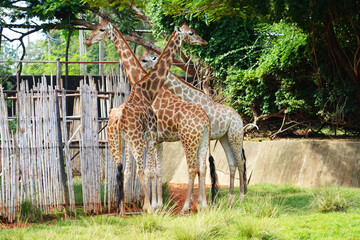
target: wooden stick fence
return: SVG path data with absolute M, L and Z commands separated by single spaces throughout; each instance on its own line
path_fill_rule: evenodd
M 46 86 L 43 82 L 36 87 L 38 91 L 36 95 L 27 89 L 26 83 L 23 82 L 17 95 L 18 101 L 18 125 L 16 135 L 9 136 L 9 129 L 7 119 L 7 110 L 4 95 L 1 89 L 1 144 L 2 176 L 1 180 L 2 184 L 1 198 L 6 200 L 1 202 L 1 208 L 6 210 L 1 212 L 1 216 L 6 216 L 11 223 L 15 218 L 15 209 L 19 209 L 21 203 L 25 201 L 29 201 L 38 207 L 46 214 L 51 213 L 54 209 L 61 210 L 65 200 L 61 183 L 60 178 L 59 151 L 57 138 L 55 109 L 56 105 L 56 94 L 53 86 Z
M 47 86 L 45 77 L 34 89 L 29 89 L 26 82 L 22 82 L 17 94 L 17 129 L 15 135 L 10 132 L 8 120 L 6 98 L 2 88 L 0 92 L 0 137 L 1 145 L 0 154 L 1 158 L 0 187 L 0 217 L 4 217 L 10 222 L 15 221 L 16 211 L 20 211 L 21 202 L 29 201 L 46 214 L 63 210 L 65 203 L 69 203 L 69 210 L 75 213 L 75 198 L 71 162 L 70 148 L 75 135 L 79 134 L 82 186 L 84 211 L 88 213 L 99 213 L 106 209 L 109 213 L 112 206 L 116 205 L 115 183 L 116 167 L 107 144 L 106 124 L 97 119 L 107 119 L 110 108 L 121 105 L 129 93 L 129 85 L 120 71 L 120 75 L 106 76 L 99 84 L 98 89 L 102 92 L 113 92 L 113 94 L 99 96 L 94 83 L 92 79 L 82 81 L 80 85 L 80 106 L 81 127 L 72 135 L 68 135 L 68 122 L 69 118 L 66 114 L 66 94 L 63 90 L 61 95 L 62 131 L 63 150 L 67 174 L 68 199 L 65 199 L 64 188 L 61 179 L 61 173 L 59 145 L 57 128 L 58 120 L 56 114 L 57 93 L 53 85 Z M 129 184 L 130 194 L 126 201 L 138 200 L 142 196 L 138 179 L 136 178 L 135 165 L 133 160 L 132 165 L 132 176 Z M 104 192 L 103 205 L 101 203 L 101 179 L 103 179 Z M 99 145 L 104 145 L 106 149 L 101 149 Z
M 0 87 L 0 127 L 1 149 L 1 162 L 2 170 L 1 168 L 0 203 L 0 216 L 6 216 L 9 222 L 15 220 L 15 209 L 18 204 L 18 194 L 16 180 L 19 176 L 18 168 L 16 158 L 14 142 L 10 140 L 14 138 L 10 134 L 7 116 L 7 108 L 5 98 L 2 90 Z
M 90 79 L 90 86 L 82 81 L 80 83 L 80 93 L 81 97 L 80 99 L 82 112 L 81 125 L 80 151 L 81 161 L 81 174 L 82 178 L 84 211 L 88 213 L 92 211 L 97 214 L 101 211 L 100 176 L 101 169 L 100 168 L 99 146 L 98 131 L 98 122 L 96 114 L 97 112 L 97 93 L 93 82 Z

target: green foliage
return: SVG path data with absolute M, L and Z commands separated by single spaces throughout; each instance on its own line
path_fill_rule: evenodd
M 198 1 L 170 0 L 159 3 L 148 9 L 152 13 L 151 18 L 160 32 L 165 30 L 180 19 L 187 19 L 195 27 L 197 32 L 209 42 L 208 46 L 202 49 L 196 49 L 204 61 L 215 70 L 214 74 L 218 79 L 217 86 L 222 89 L 229 100 L 229 104 L 234 105 L 238 111 L 251 117 L 248 105 L 253 104 L 258 112 L 273 113 L 285 108 L 287 114 L 304 114 L 305 118 L 328 124 L 344 125 L 352 131 L 359 133 L 358 119 L 359 115 L 360 87 L 358 75 L 360 63 L 358 51 L 359 47 L 359 27 L 357 23 L 360 18 L 359 1 L 305 0 L 269 0 L 261 1 L 257 0 L 219 1 L 202 0 Z M 255 25 L 260 22 L 266 23 L 261 29 Z M 248 93 L 252 90 L 261 91 L 256 93 Z M 253 84 L 259 84 L 256 88 Z
M 135 218 L 133 219 L 133 223 L 135 227 L 136 228 L 142 232 L 151 232 L 160 231 L 164 230 L 166 224 L 170 217 L 168 214 L 161 214 L 158 216 L 154 214 L 145 214 L 140 218 Z
M 127 10 L 131 10 L 133 6 L 135 6 L 139 8 L 142 8 L 146 3 L 146 1 L 138 0 L 127 1 L 119 0 L 104 1 L 102 0 L 80 0 L 81 3 L 85 3 L 91 5 L 89 6 L 101 8 L 105 6 L 104 5 L 108 4 L 112 7 L 116 9 L 121 12 L 122 11 Z
M 19 218 L 20 221 L 33 222 L 37 222 L 41 220 L 42 218 L 42 213 L 40 209 L 36 207 L 33 203 L 27 200 L 21 203 L 21 209 L 20 213 Z
M 36 18 L 45 22 L 40 24 L 41 27 L 46 29 L 48 21 L 58 24 L 66 28 L 72 28 L 71 21 L 75 19 L 77 14 L 84 13 L 85 9 L 84 9 L 82 4 L 78 1 L 74 1 L 48 0 L 44 1 L 40 0 L 22 1 L 21 7 L 17 7 L 15 3 L 19 1 L 12 0 L 8 1 L 0 1 L 0 7 L 6 8 L 11 11 L 10 17 L 12 22 L 14 22 L 21 19 L 28 23 L 31 18 Z
M 163 14 L 163 7 L 164 1 L 162 0 L 159 1 L 155 0 L 151 0 L 147 5 L 145 10 L 147 17 L 148 15 L 152 22 L 152 27 L 154 36 L 158 38 L 161 38 L 161 33 L 166 33 L 171 34 L 171 33 L 176 25 L 174 22 L 174 19 L 176 22 L 176 17 L 175 19 L 171 16 L 167 16 Z
M 258 41 L 262 49 L 256 63 L 250 68 L 242 70 L 237 64 L 227 68 L 228 75 L 225 82 L 228 86 L 225 92 L 225 96 L 231 96 L 232 100 L 238 103 L 235 107 L 241 112 L 251 116 L 251 112 L 248 106 L 253 105 L 258 110 L 264 113 L 273 113 L 285 108 L 285 113 L 300 112 L 305 112 L 308 114 L 315 114 L 317 109 L 311 109 L 315 104 L 315 97 L 318 93 L 315 84 L 312 80 L 311 65 L 310 60 L 307 54 L 307 36 L 294 26 L 282 22 L 274 25 L 263 25 L 256 29 L 257 33 L 262 36 Z
M 253 106 L 258 113 L 274 113 L 284 109 L 285 114 L 301 116 L 312 122 L 323 123 L 330 125 L 346 126 L 354 133 L 359 133 L 360 87 L 358 76 L 360 63 L 358 51 L 359 47 L 359 27 L 357 23 L 360 18 L 359 1 L 307 0 L 233 0 L 229 1 L 195 0 L 190 1 L 180 0 L 143 1 L 139 0 L 129 1 L 113 0 L 109 1 L 91 0 L 76 1 L 72 0 L 38 0 L 22 1 L 24 8 L 15 7 L 17 0 L 0 1 L 0 13 L 10 9 L 7 14 L 14 20 L 22 19 L 27 24 L 33 16 L 44 21 L 40 26 L 48 31 L 48 22 L 58 24 L 66 29 L 73 29 L 72 21 L 80 16 L 93 24 L 99 22 L 96 16 L 85 11 L 91 7 L 94 12 L 101 8 L 115 20 L 120 31 L 127 33 L 137 27 L 148 28 L 135 17 L 133 6 L 141 9 L 150 18 L 155 37 L 162 40 L 156 43 L 159 47 L 164 47 L 163 34 L 168 35 L 184 20 L 201 36 L 210 43 L 205 47 L 184 47 L 185 52 L 191 50 L 195 57 L 201 57 L 203 63 L 211 67 L 216 78 L 214 85 L 227 97 L 229 105 L 233 106 L 248 120 L 253 116 L 249 106 Z M 60 42 L 52 42 L 51 56 L 47 56 L 47 41 L 39 42 L 28 50 L 32 59 L 39 60 L 54 60 L 59 57 L 64 61 L 67 31 L 51 31 L 51 35 Z M 51 63 L 26 65 L 23 74 L 49 74 L 54 67 Z M 80 60 L 78 43 L 75 30 L 70 47 L 70 60 Z M 105 45 L 105 60 L 118 60 L 117 53 L 108 41 Z M 98 44 L 90 48 L 83 60 L 97 60 Z M 69 74 L 79 74 L 78 66 L 70 65 Z M 97 74 L 99 65 L 87 66 L 92 74 Z M 14 56 L 14 51 L 7 51 L 4 57 Z M 108 72 L 112 66 L 106 66 Z M 330 22 L 324 21 L 329 16 Z M 7 49 L 2 42 L 2 49 Z
M 226 0 L 215 1 L 207 0 L 196 0 L 191 1 L 177 0 L 171 0 L 165 2 L 164 9 L 165 14 L 170 15 L 181 15 L 186 13 L 194 17 L 201 17 L 205 19 L 209 22 L 210 21 L 214 21 L 219 19 L 225 16 L 244 16 L 246 10 L 243 2 L 238 0 L 230 0 L 232 1 Z
M 14 64 L 11 60 L 10 58 L 5 61 L 7 62 L 1 63 L 0 64 L 0 85 L 5 84 L 6 89 L 11 89 L 11 83 L 7 81 L 13 72 L 14 70 Z
M 9 81 L 8 80 L 14 70 L 14 66 L 13 68 L 14 63 L 9 59 L 3 64 L 0 64 L 0 87 L 3 87 L 8 90 L 12 90 L 13 88 L 13 84 Z M 8 122 L 10 131 L 14 133 L 16 132 L 17 122 L 16 120 L 12 120 Z M 6 100 L 6 103 L 9 108 L 11 107 L 11 100 Z
M 239 239 L 274 239 L 280 239 L 279 234 L 279 223 L 275 222 L 273 219 L 264 217 L 265 218 L 260 218 L 246 217 L 238 220 L 235 224 L 237 231 L 236 238 Z
M 238 211 L 230 211 L 229 209 L 219 208 L 213 208 L 215 209 L 202 210 L 197 213 L 177 219 L 174 219 L 171 229 L 173 233 L 175 239 L 214 239 L 218 238 L 220 239 L 226 234 L 225 230 L 227 225 L 231 223 L 233 218 L 237 215 Z
M 50 56 L 48 53 L 48 39 L 39 40 L 35 43 L 29 46 L 27 50 L 29 58 L 33 60 L 56 61 L 58 57 L 61 61 L 65 61 L 65 55 L 67 31 L 50 30 L 51 46 Z M 80 43 L 79 40 L 78 33 L 74 32 L 70 41 L 69 54 L 69 61 L 99 61 L 99 44 L 95 44 L 92 46 L 87 48 L 87 52 L 85 56 L 80 57 L 79 48 Z M 44 74 L 48 75 L 52 74 L 56 74 L 55 69 L 56 63 L 24 63 L 23 68 L 22 75 L 39 75 Z M 104 41 L 104 61 L 117 61 L 119 58 L 112 41 Z M 80 69 L 78 64 L 69 64 L 69 75 L 81 75 Z M 98 64 L 87 64 L 87 72 L 97 76 L 99 69 Z M 104 64 L 104 72 L 110 72 L 114 66 L 111 64 Z M 63 63 L 62 69 L 62 73 L 65 74 L 65 66 Z
M 234 67 L 238 69 L 246 69 L 251 67 L 254 63 L 257 57 L 258 47 L 256 44 L 256 38 L 254 28 L 254 26 L 257 21 L 254 18 L 253 20 L 240 18 L 223 18 L 222 20 L 215 23 L 211 23 L 208 27 L 201 26 L 200 33 L 209 43 L 206 47 L 199 49 L 200 55 L 205 63 L 209 64 L 215 71 L 215 76 L 222 79 L 226 78 L 229 68 Z M 207 30 L 201 30 L 201 28 L 205 29 Z
M 348 208 L 350 204 L 349 203 L 344 196 L 339 187 L 333 186 L 331 187 L 321 188 L 317 189 L 316 193 L 314 195 L 314 199 L 312 203 L 312 204 L 317 210 L 321 212 L 340 211 L 344 211 Z
M 243 207 L 246 213 L 250 214 L 257 217 L 270 217 L 268 218 L 278 217 L 283 210 L 284 206 L 284 200 L 280 199 L 279 199 L 271 194 L 268 194 L 264 196 L 255 196 L 253 197 L 257 199 L 257 201 L 255 205 L 254 202 L 244 202 L 244 206 Z
M 117 27 L 123 34 L 127 34 L 131 31 L 135 29 L 135 28 L 139 23 L 139 19 L 135 17 L 135 14 L 133 10 L 129 9 L 125 9 L 121 11 L 120 11 L 115 15 L 113 17 L 114 20 L 121 23 L 122 24 L 118 24 Z

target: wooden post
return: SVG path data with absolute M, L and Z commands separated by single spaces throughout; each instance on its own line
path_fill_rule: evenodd
M 57 58 L 56 67 L 56 78 L 58 89 L 62 89 L 61 82 L 61 67 L 60 58 Z
M 68 57 L 70 41 L 72 32 L 72 30 L 69 30 L 67 38 L 66 46 L 65 61 L 66 61 L 65 68 L 65 79 L 64 86 L 62 86 L 66 89 L 68 89 L 68 62 L 67 64 L 68 60 Z
M 60 169 L 60 173 L 61 181 L 63 185 L 66 207 L 65 207 L 67 216 L 68 215 L 70 215 L 69 208 L 68 210 L 69 202 L 68 192 L 67 183 L 67 179 L 65 169 L 65 164 L 63 151 L 62 136 L 61 130 L 60 115 L 59 102 L 58 98 L 58 94 L 56 92 L 56 108 L 58 136 L 59 152 Z

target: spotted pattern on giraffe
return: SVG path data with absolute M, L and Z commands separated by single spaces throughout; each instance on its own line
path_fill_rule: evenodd
M 176 97 L 164 88 L 163 87 L 153 104 L 153 109 L 163 108 L 167 111 L 163 111 L 164 119 L 158 118 L 158 125 L 163 127 L 164 131 L 157 131 L 161 135 L 161 141 L 159 136 L 156 141 L 160 142 L 164 140 L 168 141 L 176 138 L 182 140 L 187 156 L 190 176 L 199 172 L 204 175 L 204 169 L 206 169 L 206 164 L 202 161 L 197 161 L 197 159 L 205 159 L 209 143 L 210 129 L 209 119 L 201 108 L 196 105 L 184 102 Z M 151 81 L 153 84 L 148 80 L 145 85 L 136 85 L 139 80 L 143 78 L 146 73 L 141 67 L 128 45 L 119 31 L 110 24 L 108 27 L 111 31 L 110 39 L 113 41 L 121 59 L 131 86 L 135 84 L 129 98 L 138 104 L 143 96 L 151 102 L 155 97 L 160 88 L 161 84 Z M 120 148 L 119 142 L 116 138 L 120 131 L 118 126 L 114 126 L 119 122 L 113 121 L 109 121 L 110 125 L 108 128 L 109 134 L 109 141 L 115 141 L 111 145 L 112 152 L 117 155 L 122 151 L 115 150 Z M 158 71 L 158 76 L 154 75 L 147 75 L 152 80 L 156 77 L 166 78 L 168 71 L 163 70 L 163 64 L 171 65 L 171 59 L 161 61 Z M 120 107 L 119 109 L 112 111 L 111 118 L 120 118 L 125 114 L 130 114 Z M 122 125 L 121 133 L 122 139 L 127 139 L 134 136 L 130 130 Z M 178 49 L 171 49 L 168 53 L 164 50 L 164 56 L 174 58 Z M 160 166 L 157 166 L 157 173 L 161 184 L 162 166 L 162 162 L 158 161 Z M 150 168 L 137 174 L 143 175 L 145 174 L 155 175 Z M 92 35 L 101 34 L 95 31 L 89 37 L 88 42 L 90 46 Z M 167 98 L 171 103 L 164 101 L 160 104 L 156 100 Z M 184 206 L 183 210 L 187 210 L 190 206 L 189 200 Z M 142 145 L 143 141 L 137 140 L 131 142 Z M 175 43 L 179 45 L 181 41 L 175 38 Z M 171 40 L 169 46 L 177 47 Z M 128 168 L 125 169 L 125 181 L 127 181 L 126 173 Z M 184 107 L 190 111 L 183 112 Z M 153 161 L 147 165 L 153 166 Z M 134 127 L 131 123 L 127 127 Z M 106 38 L 104 35 L 101 40 L 99 37 L 100 41 Z M 127 150 L 127 159 L 130 154 Z M 103 20 L 101 24 L 107 25 Z M 145 88 L 147 91 L 140 91 Z M 188 189 L 192 189 L 190 185 Z M 191 125 L 191 128 L 186 127 Z M 142 123 L 135 123 L 138 125 Z
M 200 90 L 185 82 L 179 77 L 173 74 L 169 73 L 164 85 L 178 97 L 182 99 L 200 105 L 209 117 L 211 124 L 211 140 L 220 140 L 226 154 L 229 166 L 230 174 L 230 184 L 228 205 L 231 204 L 233 197 L 235 172 L 237 167 L 238 168 L 240 176 L 244 176 L 244 159 L 242 154 L 243 134 L 244 134 L 243 127 L 243 122 L 239 114 L 232 108 L 215 102 Z M 156 57 L 149 56 L 149 52 L 147 52 L 141 57 L 144 61 L 143 67 L 152 68 L 156 63 Z M 246 183 L 246 179 L 240 177 L 240 200 L 244 199 L 244 187 Z

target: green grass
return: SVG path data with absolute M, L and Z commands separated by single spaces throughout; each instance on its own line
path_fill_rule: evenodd
M 281 185 L 261 184 L 250 186 L 245 201 L 239 202 L 237 198 L 229 209 L 226 204 L 228 189 L 220 189 L 217 203 L 205 210 L 201 210 L 197 213 L 182 215 L 176 215 L 170 214 L 171 210 L 165 210 L 155 214 L 144 214 L 140 216 L 123 217 L 113 216 L 79 216 L 72 218 L 59 218 L 50 222 L 25 226 L 25 222 L 15 229 L 0 229 L 0 239 L 139 239 L 360 239 L 360 189 L 338 187 L 334 186 L 325 188 L 307 189 L 289 185 Z M 168 204 L 168 209 L 173 208 Z

